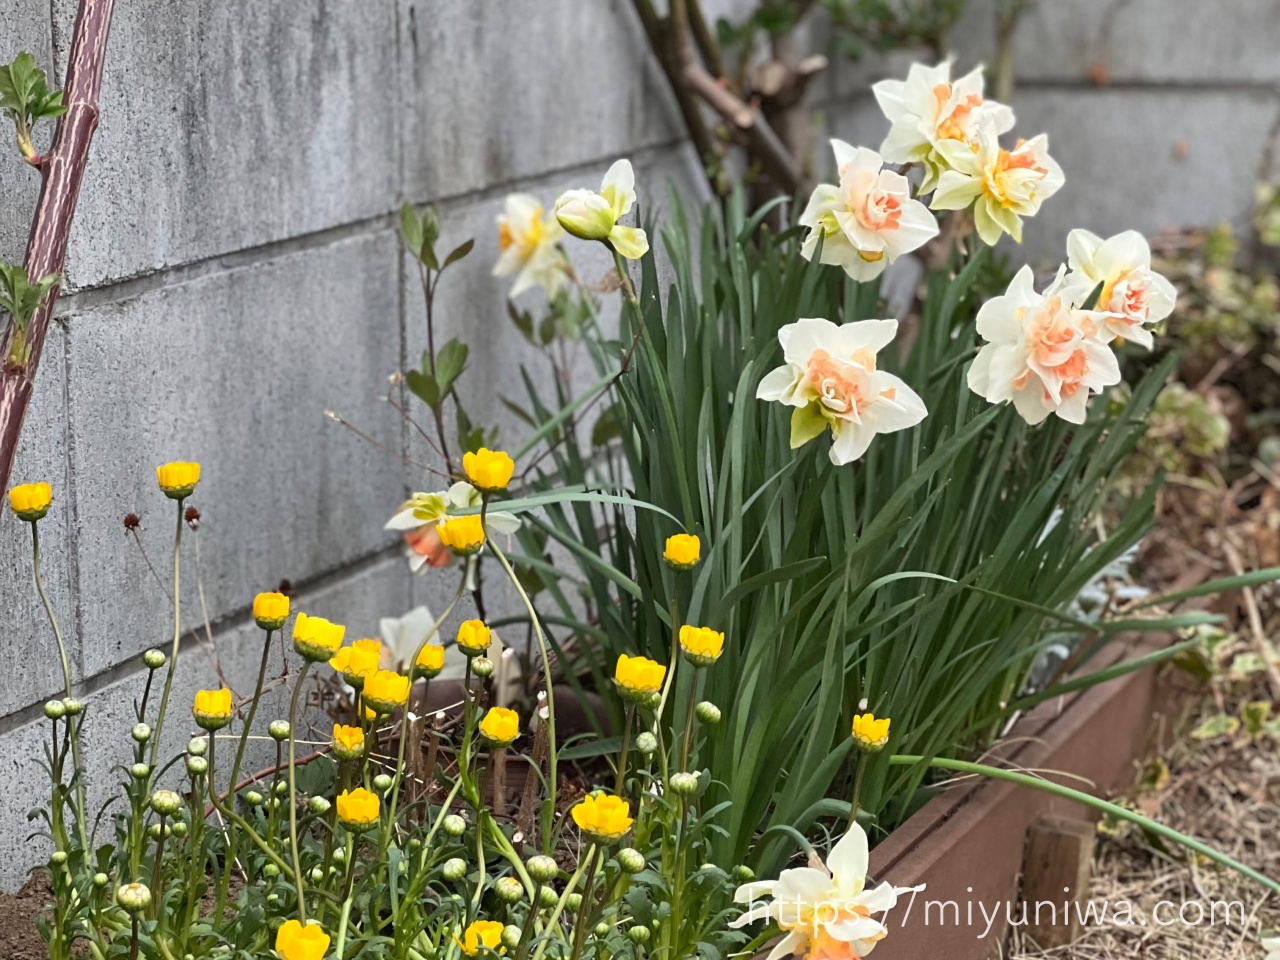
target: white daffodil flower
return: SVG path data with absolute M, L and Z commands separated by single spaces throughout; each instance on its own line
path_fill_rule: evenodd
M 830 427 L 833 441 L 829 457 L 834 464 L 843 465 L 860 458 L 878 433 L 894 432 L 916 425 L 928 414 L 922 399 L 899 378 L 877 368 L 876 354 L 893 340 L 897 330 L 897 320 L 869 320 L 837 325 L 825 319 L 803 319 L 780 328 L 778 336 L 786 363 L 765 376 L 758 386 L 756 398 L 792 406 L 791 445 L 794 450 Z
M 749 908 L 728 926 L 735 929 L 763 919 L 776 923 L 785 934 L 766 959 L 777 960 L 789 954 L 803 954 L 810 960 L 856 960 L 869 954 L 888 932 L 883 923 L 872 916 L 895 908 L 899 896 L 924 888 L 897 888 L 886 882 L 867 890 L 868 844 L 865 832 L 855 823 L 830 852 L 826 865 L 813 856 L 810 866 L 783 870 L 777 880 L 752 882 L 738 887 L 734 901 Z
M 822 237 L 821 262 L 841 266 L 849 276 L 858 281 L 871 280 L 883 273 L 887 265 L 903 254 L 918 248 L 940 232 L 937 221 L 924 204 L 911 198 L 910 184 L 902 174 L 883 169 L 882 157 L 873 150 L 853 147 L 842 140 L 831 140 L 841 181 L 838 185 L 822 184 L 816 188 L 798 222 L 811 229 L 802 246 L 802 256 L 811 260 Z
M 943 141 L 951 141 L 974 149 L 984 120 L 989 121 L 996 136 L 1011 130 L 1015 118 L 1012 110 L 1002 103 L 984 99 L 983 67 L 979 66 L 953 83 L 951 76 L 952 59 L 932 67 L 917 63 L 911 66 L 906 80 L 883 80 L 872 86 L 878 104 L 893 126 L 879 150 L 888 163 L 921 163 L 926 173 L 920 192 L 926 193 L 934 189 L 942 172 L 949 168 L 950 162 L 938 148 Z
M 546 213 L 540 201 L 531 194 L 515 193 L 506 198 L 503 212 L 498 217 L 500 255 L 492 271 L 495 277 L 516 276 L 509 295 L 513 299 L 534 286 L 544 290 L 548 298 L 554 297 L 568 282 L 570 265 L 560 246 L 564 231 L 555 215 Z
M 1280 936 L 1277 937 L 1263 938 L 1260 943 L 1263 949 L 1267 951 L 1265 960 L 1280 960 Z
M 1150 248 L 1145 238 L 1136 231 L 1124 231 L 1105 240 L 1087 230 L 1075 229 L 1068 234 L 1067 245 L 1069 272 L 1065 280 L 1082 302 L 1100 282 L 1103 287 L 1095 307 L 1106 314 L 1102 327 L 1112 336 L 1135 342 L 1150 350 L 1153 345 L 1153 336 L 1147 325 L 1154 324 L 1168 317 L 1174 309 L 1177 295 L 1173 283 L 1152 269 Z
M 973 145 L 953 140 L 940 141 L 937 148 L 951 166 L 940 177 L 930 205 L 932 209 L 962 210 L 972 206 L 976 231 L 985 243 L 994 246 L 1002 233 L 1008 233 L 1017 243 L 1022 241 L 1022 217 L 1035 216 L 1043 202 L 1059 190 L 1066 180 L 1061 168 L 1048 154 L 1048 135 L 1042 134 L 1018 143 L 1012 151 L 1000 147 L 994 122 L 989 119 L 982 122 L 980 131 Z
M 1015 276 L 1006 293 L 983 304 L 976 317 L 977 332 L 987 343 L 980 349 L 968 373 L 968 387 L 992 403 L 1013 402 L 1019 414 L 1033 426 L 1053 413 L 1072 423 L 1084 423 L 1089 396 L 1121 381 L 1118 361 L 1102 334 L 1107 315 L 1095 310 L 1078 310 L 1075 298 L 1082 288 L 1072 289 L 1065 284 L 1065 266 L 1044 293 L 1035 292 L 1032 269 L 1025 265 Z
M 440 541 L 435 526 L 452 510 L 481 505 L 482 494 L 467 481 L 457 481 L 447 491 L 431 493 L 414 493 L 410 499 L 404 502 L 383 528 L 403 533 L 411 570 L 419 573 L 425 566 L 438 567 L 446 565 L 451 560 L 451 553 Z M 521 522 L 516 515 L 497 510 L 488 510 L 485 515 L 485 526 L 496 533 L 513 534 L 519 530 Z
M 555 214 L 561 226 L 578 239 L 607 241 L 622 257 L 629 259 L 640 259 L 649 248 L 647 237 L 643 229 L 622 226 L 617 222 L 630 211 L 636 200 L 634 171 L 629 160 L 622 159 L 615 162 L 606 173 L 599 193 L 587 190 L 570 190 L 561 195 L 555 206 Z

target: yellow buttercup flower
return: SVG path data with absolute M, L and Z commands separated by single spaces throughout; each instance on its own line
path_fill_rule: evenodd
M 313 922 L 304 925 L 298 919 L 289 919 L 278 928 L 275 943 L 275 951 L 285 960 L 323 960 L 330 946 L 330 938 L 317 923 Z
M 455 935 L 454 939 L 464 954 L 473 957 L 479 953 L 482 947 L 489 950 L 504 953 L 504 949 L 501 945 L 501 938 L 505 924 L 497 921 L 476 920 L 466 928 L 461 939 Z
M 253 615 L 257 624 L 261 629 L 274 631 L 280 629 L 288 618 L 290 613 L 290 600 L 286 595 L 275 592 L 262 592 L 255 597 L 253 605 Z
M 195 695 L 192 711 L 197 725 L 206 730 L 212 731 L 223 728 L 231 722 L 233 710 L 232 693 L 227 687 L 215 690 L 199 690 Z
M 378 822 L 380 811 L 380 802 L 377 795 L 363 788 L 358 788 L 351 790 L 345 790 L 336 798 L 336 808 L 338 819 L 348 828 L 359 831 L 370 828 Z
M 495 706 L 486 711 L 479 725 L 480 734 L 491 744 L 504 747 L 512 743 L 519 735 L 519 716 L 515 711 L 508 708 Z
M 698 666 L 708 666 L 715 663 L 723 651 L 724 634 L 706 627 L 697 627 L 686 624 L 679 629 L 679 643 L 686 658 L 692 663 Z
M 296 651 L 305 659 L 312 662 L 326 661 L 334 657 L 341 646 L 345 633 L 345 626 L 333 623 L 323 618 L 310 616 L 304 613 L 299 613 L 293 627 L 293 644 Z
M 505 451 L 492 451 L 482 447 L 477 451 L 464 453 L 463 466 L 468 478 L 475 487 L 484 492 L 494 492 L 504 490 L 509 483 L 514 471 L 514 461 Z
M 346 760 L 358 759 L 363 753 L 365 746 L 365 736 L 361 727 L 335 724 L 333 728 L 333 752 L 339 759 Z
M 612 843 L 621 838 L 632 826 L 633 820 L 630 815 L 629 803 L 618 795 L 587 795 L 571 809 L 571 815 L 581 831 L 591 840 L 598 843 Z
M 411 686 L 410 678 L 394 671 L 386 670 L 378 670 L 365 679 L 363 694 L 364 700 L 368 707 L 381 714 L 388 714 L 407 702 Z
M 159 486 L 166 495 L 172 499 L 183 499 L 191 495 L 200 479 L 201 468 L 199 463 L 176 461 L 157 467 L 157 475 Z
M 16 515 L 23 521 L 33 522 L 43 518 L 47 514 L 52 498 L 51 484 L 44 482 L 17 485 L 9 491 L 10 505 Z
M 347 647 L 341 648 L 329 662 L 334 669 L 342 674 L 347 683 L 360 690 L 369 676 L 378 671 L 380 667 L 382 646 L 381 642 L 375 639 L 361 639 Z
M 469 657 L 476 657 L 484 654 L 490 645 L 492 637 L 492 631 L 484 622 L 478 619 L 470 619 L 462 623 L 459 627 L 456 641 L 459 650 Z
M 859 750 L 872 753 L 877 752 L 883 748 L 888 742 L 891 719 L 887 718 L 876 719 L 873 713 L 868 713 L 853 716 L 852 735 Z
M 437 524 L 436 531 L 442 543 L 459 556 L 470 556 L 479 552 L 485 541 L 485 535 L 481 519 L 478 514 L 441 519 Z
M 425 644 L 418 655 L 414 667 L 414 675 L 428 679 L 436 677 L 443 670 L 445 655 L 445 651 L 443 645 L 433 644 Z
M 652 694 L 661 690 L 667 667 L 645 657 L 631 657 L 622 653 L 618 659 L 615 669 L 615 682 L 623 698 L 636 702 L 645 700 Z
M 666 541 L 664 553 L 664 560 L 671 566 L 677 569 L 684 570 L 692 569 L 700 561 L 700 539 L 695 535 L 682 533 L 671 536 Z

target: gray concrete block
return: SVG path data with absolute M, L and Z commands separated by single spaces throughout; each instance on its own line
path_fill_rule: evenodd
M 31 221 L 40 187 L 40 175 L 21 159 L 16 146 L 12 120 L 0 117 L 0 213 L 0 259 L 20 263 L 24 253 Z M 20 0 L 0 0 L 0 23 L 5 24 L 0 34 L 0 63 L 10 63 L 22 50 L 32 53 L 39 67 L 45 70 L 55 88 L 58 84 L 52 53 L 49 6 Z M 46 149 L 55 123 L 44 120 L 37 132 L 37 147 Z
M 28 411 L 10 485 L 46 481 L 53 487 L 53 502 L 49 514 L 39 523 L 42 574 L 49 600 L 66 639 L 72 679 L 80 678 L 80 658 L 75 609 L 70 581 L 73 540 L 68 532 L 74 528 L 77 506 L 68 473 L 65 422 L 65 331 L 56 323 L 49 331 L 33 401 Z M 10 657 L 0 689 L 0 716 L 59 692 L 65 688 L 57 644 L 33 581 L 31 525 L 17 519 L 9 507 L 6 490 L 0 505 L 0 636 L 6 649 L 22 654 Z
M 155 465 L 177 458 L 202 462 L 203 478 L 191 502 L 203 512 L 200 555 L 208 612 L 213 621 L 246 607 L 258 591 L 274 588 L 283 577 L 302 584 L 393 543 L 381 524 L 405 491 L 398 417 L 381 398 L 400 357 L 396 240 L 384 231 L 151 291 L 131 300 L 102 305 L 70 318 L 70 402 L 79 513 L 78 576 L 86 674 L 91 675 L 172 636 L 172 614 L 167 602 L 175 508 L 155 486 Z M 195 537 L 186 533 L 183 616 L 188 629 L 199 622 Z M 147 549 L 160 583 L 123 532 L 120 520 L 131 511 L 143 516 Z M 384 452 L 324 417 L 328 407 L 391 447 Z
M 104 72 L 101 124 L 92 148 L 68 256 L 73 284 L 84 287 L 360 220 L 394 208 L 398 192 L 398 123 L 395 8 L 389 3 L 357 4 L 315 0 L 286 4 L 243 1 L 175 7 L 163 0 L 117 5 Z M 61 61 L 65 61 L 76 0 L 55 0 Z
M 401 87 L 407 98 L 404 129 L 406 194 L 416 200 L 438 199 L 598 159 L 624 155 L 679 136 L 683 129 L 667 85 L 652 58 L 631 4 L 622 0 L 552 0 L 532 9 L 517 0 L 462 5 L 441 0 L 400 0 Z

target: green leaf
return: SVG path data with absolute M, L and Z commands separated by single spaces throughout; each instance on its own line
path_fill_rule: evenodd
M 406 372 L 405 377 L 406 386 L 432 409 L 436 409 L 441 401 L 441 392 L 435 377 L 425 371 L 410 370 Z
M 1094 310 L 1099 300 L 1106 282 L 1100 281 L 1092 290 L 1079 309 L 1086 310 Z
M 464 370 L 469 351 L 467 345 L 456 339 L 450 339 L 440 349 L 436 358 L 435 370 L 441 397 L 447 396 L 453 388 L 455 382 Z
M 1168 605 L 1201 596 L 1213 595 L 1247 587 L 1251 587 L 1280 581 L 1280 567 L 1271 567 L 1244 573 L 1240 575 L 1221 578 L 1206 582 L 1185 590 L 1146 599 L 1132 608 L 1137 609 L 1154 605 Z
M 1223 713 L 1219 713 L 1206 718 L 1191 731 L 1190 736 L 1197 740 L 1209 740 L 1224 736 L 1230 736 L 1239 730 L 1241 724 L 1237 718 Z
M 423 245 L 423 235 L 422 222 L 411 204 L 405 203 L 402 207 L 400 213 L 400 228 L 402 239 L 406 246 L 415 256 L 419 256 Z
M 467 256 L 472 250 L 475 243 L 474 239 L 469 239 L 457 247 L 449 253 L 441 267 L 442 270 Z

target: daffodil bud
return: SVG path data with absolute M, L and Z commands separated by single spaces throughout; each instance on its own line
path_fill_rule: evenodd
M 139 722 L 132 727 L 131 735 L 134 740 L 140 744 L 148 742 L 152 734 L 152 730 L 150 726 L 144 722 Z
M 555 907 L 558 903 L 559 897 L 554 888 L 549 886 L 545 886 L 541 888 L 539 896 L 539 906 L 543 908 L 548 909 Z
M 175 792 L 166 789 L 154 791 L 150 799 L 150 805 L 154 811 L 162 816 L 171 816 L 175 814 L 181 809 L 182 803 L 181 797 Z
M 467 824 L 464 818 L 456 814 L 449 814 L 443 819 L 442 826 L 446 834 L 453 837 L 460 837 L 465 833 Z
M 627 932 L 627 936 L 634 944 L 643 944 L 649 941 L 651 934 L 648 927 L 641 925 L 634 925 Z
M 695 708 L 695 714 L 698 720 L 703 723 L 709 725 L 715 725 L 719 723 L 722 717 L 720 709 L 713 703 L 709 701 L 700 701 Z
M 58 700 L 50 700 L 44 706 L 44 712 L 46 717 L 55 721 L 64 717 L 66 712 L 62 701 Z
M 687 796 L 696 792 L 698 788 L 698 778 L 695 774 L 681 772 L 671 776 L 668 784 L 672 793 L 678 796 Z
M 118 888 L 116 894 L 116 901 L 122 908 L 131 913 L 138 914 L 146 910 L 151 904 L 152 896 L 148 887 L 140 883 L 131 883 Z
M 656 752 L 658 745 L 657 738 L 651 733 L 646 731 L 639 734 L 636 739 L 635 744 L 637 751 L 647 758 Z
M 250 790 L 243 795 L 243 799 L 248 806 L 253 807 L 261 806 L 264 802 L 264 798 L 262 794 L 254 790 Z
M 609 202 L 603 196 L 587 190 L 570 190 L 559 197 L 554 209 L 558 222 L 570 235 L 585 240 L 603 240 L 608 237 L 616 222 L 616 216 Z
M 291 730 L 289 722 L 285 720 L 275 720 L 270 723 L 268 727 L 268 734 L 277 742 L 284 742 L 289 738 Z
M 68 854 L 64 851 L 59 850 L 53 853 L 50 858 L 50 862 L 55 865 L 62 865 L 66 863 L 68 859 Z
M 445 879 L 449 881 L 457 881 L 462 879 L 466 875 L 467 867 L 465 860 L 458 858 L 451 858 L 445 862 L 442 868 L 442 874 Z
M 385 773 L 379 774 L 373 778 L 373 784 L 376 790 L 383 792 L 390 790 L 393 784 L 393 778 Z
M 150 775 L 151 769 L 148 764 L 140 762 L 134 764 L 130 769 L 130 773 L 133 778 L 139 780 L 144 780 Z
M 637 874 L 644 870 L 646 865 L 645 858 L 641 852 L 633 848 L 627 847 L 619 850 L 617 854 L 618 863 L 622 870 L 629 874 Z
M 545 884 L 554 881 L 559 875 L 559 867 L 553 858 L 542 855 L 536 855 L 528 860 L 526 866 L 530 877 L 538 883 Z
M 504 927 L 501 937 L 502 944 L 509 950 L 513 951 L 518 948 L 522 937 L 521 929 L 517 926 L 509 924 Z
M 207 737 L 194 737 L 188 742 L 187 751 L 191 756 L 199 757 L 203 757 L 207 751 L 209 742 Z
M 480 678 L 488 678 L 494 673 L 494 662 L 487 657 L 481 656 L 473 659 L 471 664 L 473 673 Z
M 576 911 L 580 909 L 582 904 L 582 895 L 575 893 L 571 893 L 566 899 L 566 906 L 569 910 Z
M 522 884 L 517 878 L 508 876 L 499 879 L 495 884 L 495 891 L 499 899 L 505 903 L 512 904 L 520 902 L 524 896 L 524 889 Z
M 100 889 L 105 888 L 109 881 L 109 877 L 106 873 L 98 872 L 100 873 L 95 873 L 92 879 L 94 886 Z
M 144 663 L 150 670 L 154 671 L 164 667 L 167 661 L 167 657 L 163 651 L 154 648 L 147 651 L 143 654 Z
M 207 772 L 208 766 L 206 759 L 201 756 L 188 756 L 186 762 L 186 768 L 189 774 L 193 776 L 202 776 Z
M 83 705 L 79 700 L 69 697 L 63 699 L 62 704 L 67 716 L 75 716 L 83 712 Z

